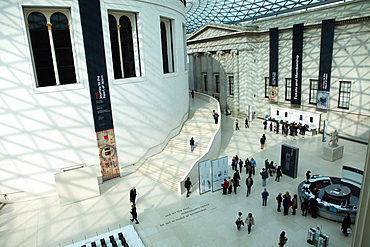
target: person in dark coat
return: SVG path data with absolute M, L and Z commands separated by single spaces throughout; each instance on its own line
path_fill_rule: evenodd
M 190 148 L 191 152 L 193 152 L 195 148 L 195 139 L 194 141 L 193 137 L 191 137 L 190 142 Z
M 137 218 L 137 212 L 136 207 L 135 205 L 131 205 L 131 209 L 130 214 L 132 215 L 132 219 L 129 219 L 133 222 L 135 219 L 137 225 L 138 223 L 139 225 L 139 222 Z
M 301 206 L 302 216 L 306 216 L 305 217 L 307 216 L 308 208 L 308 201 L 306 197 L 303 202 L 302 201 Z
M 251 192 L 251 188 L 253 184 L 253 180 L 251 176 L 250 176 L 248 177 L 247 177 L 245 182 L 246 184 L 247 191 L 246 192 L 246 197 L 248 197 Z
M 341 226 L 343 234 L 345 235 L 343 236 L 348 236 L 348 228 L 351 228 L 351 219 L 348 213 L 347 213 L 342 222 L 342 226 Z
M 282 193 L 279 193 L 276 197 L 277 205 L 278 203 L 277 210 L 279 212 L 281 212 L 281 209 L 282 199 L 283 201 L 282 197 Z
M 312 218 L 317 218 L 318 203 L 316 199 L 315 198 L 311 198 L 309 204 L 309 205 L 311 209 L 311 214 Z
M 184 185 L 187 190 L 187 196 L 188 198 L 190 193 L 191 193 L 190 189 L 192 186 L 192 184 L 190 180 L 190 177 L 188 177 L 184 184 Z
M 135 203 L 136 199 L 137 193 L 135 186 L 134 188 L 134 185 L 130 191 L 130 198 L 129 198 L 131 203 L 134 205 L 136 205 L 136 201 Z
M 279 237 L 279 241 L 278 244 L 280 247 L 284 246 L 287 242 L 288 239 L 286 238 L 285 233 L 286 232 L 282 231 Z

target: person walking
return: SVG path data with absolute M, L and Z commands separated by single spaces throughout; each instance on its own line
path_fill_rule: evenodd
M 342 222 L 341 228 L 344 235 L 344 236 L 348 236 L 348 229 L 351 228 L 351 219 L 348 213 L 347 212 Z
M 239 124 L 238 119 L 236 119 L 235 124 L 235 130 L 239 130 Z
M 239 162 L 239 168 L 241 174 L 242 172 L 243 164 L 245 163 L 243 161 L 240 157 Z
M 247 177 L 245 182 L 246 184 L 247 191 L 246 192 L 246 197 L 248 197 L 251 192 L 251 188 L 253 184 L 253 180 L 251 176 L 250 176 L 248 177 Z
M 267 122 L 266 120 L 263 122 L 264 128 L 265 131 L 267 127 Z
M 269 126 L 270 132 L 272 132 L 273 128 L 273 123 L 271 122 Z
M 262 206 L 267 206 L 267 201 L 269 194 L 270 193 L 268 193 L 266 188 L 265 187 L 262 193 L 261 192 L 262 198 Z
M 187 196 L 188 198 L 190 193 L 191 193 L 190 189 L 192 186 L 192 182 L 190 181 L 190 177 L 188 177 L 185 182 L 184 185 L 187 191 Z
M 250 161 L 252 169 L 253 175 L 255 175 L 256 162 L 253 157 L 252 157 Z
M 281 166 L 278 166 L 276 170 L 276 176 L 275 181 L 279 182 L 280 180 L 281 175 L 282 177 L 282 170 Z
M 137 210 L 135 205 L 133 205 L 135 204 L 131 205 L 131 211 L 130 209 L 131 219 L 130 219 L 132 223 L 135 219 L 136 224 L 139 224 L 139 222 L 137 218 Z
M 194 95 L 195 93 L 193 89 L 190 93 L 192 98 L 193 99 L 194 99 Z
M 295 193 L 292 200 L 292 215 L 295 215 L 296 213 L 296 211 L 298 203 L 297 195 Z
M 238 230 L 240 230 L 241 226 L 244 225 L 243 219 L 242 212 L 238 212 L 235 223 L 237 227 Z
M 260 141 L 261 149 L 264 149 L 264 146 L 266 142 L 266 138 L 264 134 L 263 134 L 261 138 L 260 137 Z
M 288 239 L 285 235 L 285 233 L 286 232 L 282 231 L 279 237 L 279 240 L 278 245 L 281 247 L 282 247 L 287 243 Z
M 262 180 L 262 186 L 266 186 L 266 179 L 268 178 L 268 174 L 265 169 L 266 168 L 262 168 L 262 171 L 261 169 L 260 173 Z
M 213 117 L 216 125 L 217 123 L 218 125 L 218 121 L 219 115 L 214 109 L 212 115 Z
M 281 206 L 283 198 L 282 197 L 282 193 L 280 193 L 276 196 L 277 206 L 277 211 L 280 212 L 281 212 Z
M 247 117 L 245 120 L 245 128 L 249 128 L 249 122 Z
M 191 152 L 193 152 L 195 148 L 195 142 L 193 138 L 194 137 L 191 137 L 190 142 L 190 148 Z
M 134 205 L 136 205 L 136 204 L 135 200 L 136 202 L 137 191 L 135 187 L 133 186 L 130 191 L 129 194 L 129 198 L 130 202 Z
M 252 225 L 256 224 L 255 223 L 254 219 L 252 215 L 252 213 L 248 213 L 248 215 L 245 221 L 246 225 L 247 223 L 248 230 L 248 234 L 250 234 Z
M 237 187 L 240 187 L 240 183 L 239 182 L 240 178 L 240 174 L 239 174 L 238 170 L 236 170 L 233 176 L 233 181 L 234 193 L 237 194 Z

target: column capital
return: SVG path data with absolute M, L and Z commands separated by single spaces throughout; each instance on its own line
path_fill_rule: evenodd
M 232 56 L 234 56 L 238 55 L 238 50 L 234 49 L 235 50 L 231 50 L 230 52 Z
M 216 54 L 219 58 L 220 57 L 225 53 L 221 50 L 219 51 L 217 51 Z
M 192 54 L 196 59 L 199 55 L 199 53 L 197 52 L 196 52 Z
M 47 23 L 46 25 L 48 30 L 52 30 L 52 24 L 51 23 Z
M 207 57 L 211 56 L 211 52 L 208 52 L 208 51 L 203 54 Z

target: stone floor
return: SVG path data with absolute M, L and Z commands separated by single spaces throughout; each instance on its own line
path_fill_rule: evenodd
M 352 236 L 344 237 L 340 231 L 340 223 L 330 221 L 319 217 L 315 219 L 298 214 L 286 216 L 276 211 L 275 196 L 280 192 L 288 191 L 292 194 L 296 193 L 298 184 L 305 178 L 305 172 L 309 169 L 315 174 L 341 176 L 341 167 L 345 165 L 363 169 L 367 146 L 362 144 L 340 139 L 339 144 L 344 146 L 343 158 L 334 162 L 330 162 L 322 159 L 322 149 L 325 144 L 321 140 L 321 135 L 293 139 L 262 130 L 262 120 L 254 120 L 248 130 L 242 126 L 237 132 L 233 129 L 235 118 L 222 116 L 222 148 L 220 157 L 228 156 L 230 161 L 235 154 L 244 159 L 253 157 L 257 162 L 257 168 L 261 168 L 266 157 L 278 163 L 281 144 L 288 144 L 299 148 L 299 165 L 298 176 L 295 180 L 284 175 L 279 183 L 272 178 L 268 179 L 266 188 L 270 194 L 267 207 L 262 207 L 260 194 L 262 190 L 260 175 L 254 176 L 254 183 L 251 196 L 246 197 L 244 182 L 237 194 L 222 195 L 221 191 L 198 194 L 196 184 L 190 197 L 180 196 L 174 191 L 138 173 L 106 182 L 101 185 L 101 196 L 80 202 L 61 207 L 57 196 L 7 205 L 0 210 L 0 246 L 11 247 L 30 247 L 37 246 L 60 247 L 130 224 L 128 211 L 130 207 L 128 197 L 129 189 L 135 185 L 138 190 L 137 206 L 140 224 L 134 226 L 145 245 L 162 247 L 173 246 L 256 246 L 268 247 L 277 246 L 279 233 L 284 230 L 288 239 L 287 246 L 311 246 L 306 243 L 307 230 L 317 224 L 322 225 L 322 230 L 330 236 L 329 246 L 338 247 L 351 245 Z M 234 223 L 238 210 L 245 214 L 252 212 L 256 223 L 249 236 L 245 227 L 238 231 Z M 266 149 L 260 150 L 259 139 L 264 132 L 267 137 Z M 242 182 L 246 178 L 245 171 L 242 172 Z M 187 146 L 184 152 L 190 152 Z M 230 167 L 229 174 L 233 174 Z

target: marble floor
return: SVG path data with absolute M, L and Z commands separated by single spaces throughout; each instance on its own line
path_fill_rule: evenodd
M 299 148 L 299 164 L 298 177 L 294 179 L 283 175 L 280 182 L 275 182 L 273 178 L 268 179 L 266 188 L 270 194 L 266 208 L 261 206 L 261 193 L 263 189 L 259 175 L 255 175 L 251 196 L 246 197 L 244 182 L 236 194 L 222 195 L 221 191 L 211 192 L 199 195 L 195 184 L 191 197 L 179 196 L 175 191 L 161 185 L 138 173 L 109 181 L 101 185 L 101 196 L 61 207 L 56 196 L 35 200 L 5 205 L 0 211 L 0 246 L 11 247 L 55 246 L 56 247 L 65 246 L 130 224 L 128 211 L 130 207 L 128 197 L 129 189 L 136 185 L 138 192 L 137 208 L 140 224 L 133 224 L 145 245 L 162 247 L 173 246 L 247 246 L 268 247 L 277 246 L 280 231 L 285 231 L 288 239 L 287 246 L 311 246 L 306 242 L 307 230 L 317 224 L 322 225 L 322 230 L 330 236 L 329 247 L 351 246 L 352 236 L 344 237 L 340 230 L 340 223 L 330 221 L 319 217 L 315 219 L 298 214 L 285 216 L 277 212 L 275 197 L 278 193 L 288 191 L 292 194 L 296 193 L 298 184 L 305 178 L 305 173 L 309 168 L 313 173 L 336 176 L 341 176 L 341 167 L 345 165 L 363 169 L 367 146 L 362 144 L 340 139 L 339 144 L 344 146 L 343 158 L 334 162 L 330 162 L 322 159 L 322 147 L 327 144 L 321 141 L 321 135 L 293 139 L 262 130 L 262 120 L 256 119 L 247 130 L 243 125 L 237 132 L 233 129 L 235 118 L 222 116 L 222 149 L 219 157 L 228 156 L 229 160 L 236 154 L 243 159 L 254 157 L 257 162 L 257 168 L 261 168 L 266 158 L 279 163 L 280 148 L 282 144 L 288 144 Z M 250 235 L 245 227 L 238 231 L 234 223 L 238 211 L 242 211 L 246 216 L 250 211 L 256 220 Z M 266 149 L 260 150 L 259 139 L 264 132 L 267 137 Z M 245 171 L 242 172 L 242 181 L 246 179 Z M 230 167 L 229 174 L 233 174 Z

